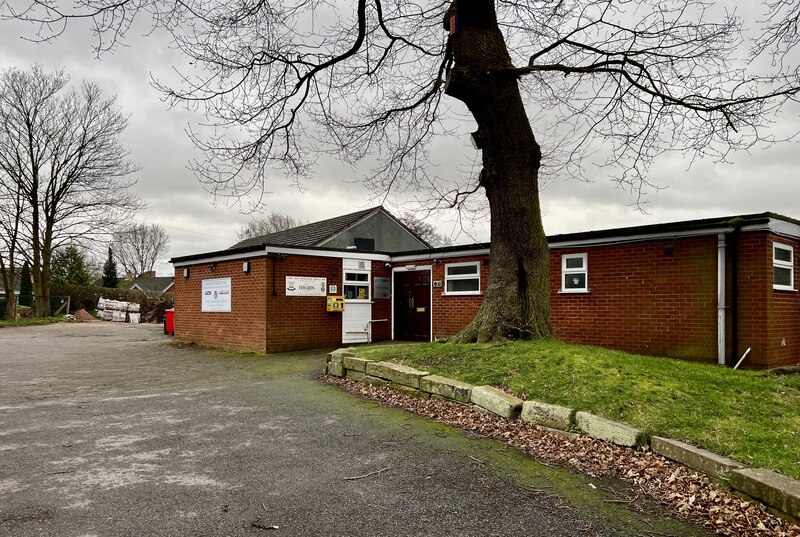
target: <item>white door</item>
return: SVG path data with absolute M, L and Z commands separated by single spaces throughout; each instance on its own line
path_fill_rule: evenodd
M 345 298 L 345 307 L 342 316 L 342 343 L 367 343 L 369 335 L 372 307 L 371 270 L 371 262 L 367 260 L 343 259 L 343 287 L 342 291 Z

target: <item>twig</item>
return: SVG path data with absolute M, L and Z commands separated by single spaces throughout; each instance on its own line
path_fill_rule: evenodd
M 390 469 L 392 467 L 387 467 L 380 469 L 363 475 L 343 478 L 345 480 L 357 480 L 372 476 L 377 474 L 379 475 L 383 472 Z
M 467 455 L 467 457 L 479 463 L 480 464 L 485 464 L 484 461 L 481 460 L 471 456 Z

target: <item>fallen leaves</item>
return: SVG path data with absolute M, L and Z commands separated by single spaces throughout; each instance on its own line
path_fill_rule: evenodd
M 413 398 L 385 387 L 373 386 L 335 377 L 321 377 L 325 381 L 347 391 L 376 401 L 387 406 L 399 407 L 444 423 L 460 427 L 471 436 L 492 438 L 512 446 L 546 463 L 573 468 L 591 477 L 612 476 L 632 484 L 633 499 L 622 501 L 632 509 L 636 509 L 636 497 L 643 494 L 675 511 L 680 518 L 701 524 L 723 536 L 800 537 L 800 527 L 768 513 L 765 507 L 757 503 L 743 500 L 715 484 L 706 476 L 648 451 L 639 451 L 618 446 L 583 436 L 572 438 L 548 431 L 520 420 L 507 420 L 498 416 L 473 411 L 471 407 L 440 400 Z

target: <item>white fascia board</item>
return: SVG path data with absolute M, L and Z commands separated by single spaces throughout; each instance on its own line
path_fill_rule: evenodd
M 369 253 L 355 250 L 351 252 L 318 250 L 286 247 L 266 247 L 265 249 L 244 253 L 227 255 L 213 256 L 193 260 L 173 263 L 175 267 L 189 266 L 193 265 L 257 257 L 262 257 L 271 254 L 278 254 L 295 255 L 349 259 L 375 260 L 387 262 L 391 260 L 389 255 L 383 254 Z
M 407 262 L 431 260 L 451 258 L 488 255 L 490 252 L 490 248 L 484 248 L 480 249 L 475 249 L 459 251 L 447 252 L 442 253 L 440 252 L 424 253 L 412 255 L 406 255 L 396 256 L 391 258 L 391 262 Z
M 267 247 L 267 254 L 278 254 L 297 255 L 346 259 L 355 259 L 381 261 L 387 262 L 391 260 L 391 256 L 384 254 L 370 253 L 356 250 L 350 251 L 330 251 L 294 248 L 280 247 Z
M 234 260 L 251 258 L 256 257 L 261 257 L 266 255 L 266 249 L 256 250 L 250 252 L 224 255 L 219 255 L 199 258 L 191 260 L 172 263 L 174 267 L 192 266 L 193 265 Z
M 600 246 L 638 242 L 657 239 L 676 239 L 690 237 L 713 235 L 731 232 L 734 228 L 731 226 L 711 228 L 681 232 L 670 232 L 646 234 L 634 235 L 622 235 L 615 237 L 611 237 L 571 241 L 548 243 L 551 249 Z
M 800 225 L 783 220 L 771 218 L 769 222 L 769 228 L 773 233 L 794 238 L 800 238 Z

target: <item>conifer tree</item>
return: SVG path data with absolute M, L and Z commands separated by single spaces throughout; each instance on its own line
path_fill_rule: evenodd
M 119 284 L 119 280 L 117 272 L 117 265 L 113 257 L 113 251 L 110 246 L 108 249 L 108 256 L 103 268 L 103 287 L 110 288 L 114 288 Z
M 32 307 L 33 303 L 33 291 L 30 267 L 26 260 L 23 265 L 20 277 L 20 285 L 19 306 L 25 306 Z

